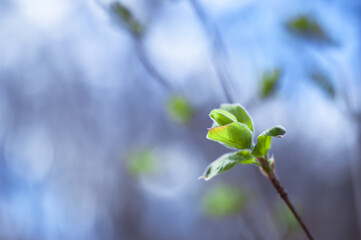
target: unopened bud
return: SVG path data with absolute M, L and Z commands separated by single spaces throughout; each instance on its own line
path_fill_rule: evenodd
M 259 167 L 260 170 L 262 174 L 266 177 L 268 177 L 268 173 L 262 168 L 264 167 Z
M 269 163 L 271 168 L 274 173 L 275 169 L 275 162 L 273 154 L 269 160 Z

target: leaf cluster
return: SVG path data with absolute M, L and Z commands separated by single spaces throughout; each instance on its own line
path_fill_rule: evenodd
M 282 137 L 286 132 L 282 126 L 277 125 L 270 128 L 261 133 L 257 138 L 256 144 L 253 143 L 254 128 L 252 119 L 246 110 L 241 105 L 235 104 L 224 104 L 218 109 L 212 110 L 209 116 L 213 121 L 213 126 L 208 131 L 207 138 L 220 143 L 229 148 L 237 150 L 236 151 L 224 154 L 208 166 L 201 178 L 208 180 L 217 175 L 229 170 L 238 164 L 253 164 L 261 167 L 260 158 L 269 161 L 267 154 L 271 146 L 272 137 Z

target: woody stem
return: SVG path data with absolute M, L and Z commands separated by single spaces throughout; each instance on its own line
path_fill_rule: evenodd
M 307 236 L 309 240 L 313 240 L 314 239 L 298 213 L 297 212 L 295 208 L 289 199 L 287 191 L 283 188 L 278 179 L 274 173 L 274 171 L 267 160 L 263 158 L 258 158 L 259 162 L 261 163 L 262 169 L 272 184 L 275 189 L 286 204 L 297 220 L 301 226 L 303 230 Z

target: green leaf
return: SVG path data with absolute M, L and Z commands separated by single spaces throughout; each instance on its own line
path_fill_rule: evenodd
M 290 19 L 287 24 L 287 27 L 290 32 L 296 35 L 307 39 L 316 40 L 324 42 L 332 42 L 330 38 L 326 33 L 320 24 L 314 19 L 311 16 L 301 15 Z
M 234 115 L 227 111 L 222 109 L 215 109 L 213 110 L 212 110 L 209 116 L 214 120 L 215 126 L 215 127 L 219 126 L 223 126 L 237 121 L 237 119 Z
M 218 218 L 229 216 L 234 216 L 239 214 L 245 207 L 247 202 L 247 198 L 243 191 L 238 187 L 227 185 L 220 185 L 213 188 L 207 192 L 204 196 L 202 200 L 202 204 L 203 210 L 206 215 Z
M 252 141 L 252 133 L 248 127 L 245 124 L 237 122 L 233 122 L 233 123 L 226 125 L 214 128 L 209 129 L 208 131 L 207 138 L 211 140 L 219 142 L 223 144 L 228 147 L 232 148 L 243 149 L 247 149 L 251 147 Z
M 179 96 L 174 96 L 168 101 L 167 106 L 167 112 L 172 119 L 176 122 L 181 124 L 185 124 L 189 122 L 193 115 L 193 109 L 191 105 L 187 99 L 183 97 Z
M 202 177 L 199 177 L 207 181 L 214 177 L 215 176 L 223 173 L 231 169 L 236 165 L 241 163 L 242 164 L 250 164 L 255 163 L 255 159 L 252 155 L 249 150 L 241 150 L 243 151 L 228 153 L 224 154 L 210 164 L 206 169 Z
M 273 95 L 276 91 L 277 87 L 280 77 L 281 73 L 280 69 L 276 69 L 274 70 L 265 72 L 263 75 L 261 83 L 260 96 L 263 99 L 267 98 Z
M 336 94 L 335 91 L 335 89 L 329 78 L 325 75 L 321 73 L 317 72 L 313 72 L 315 73 L 312 73 L 311 78 L 315 84 L 317 84 L 329 97 L 334 98 Z
M 129 155 L 126 159 L 126 166 L 130 174 L 135 177 L 138 177 L 142 175 L 151 175 L 155 173 L 157 169 L 157 162 L 155 157 L 152 151 L 147 149 L 145 150 L 139 150 L 130 154 Z
M 122 23 L 127 27 L 130 32 L 136 36 L 140 36 L 144 31 L 145 27 L 135 18 L 129 9 L 122 4 L 118 2 L 113 2 L 110 6 L 112 13 L 115 14 Z
M 253 122 L 249 114 L 248 113 L 241 105 L 237 104 L 222 104 L 221 107 L 221 109 L 225 110 L 232 114 L 236 117 L 237 121 L 244 124 L 253 132 Z
M 257 144 L 256 145 L 252 152 L 252 154 L 256 157 L 266 157 L 267 154 L 271 146 L 272 137 L 280 137 L 286 133 L 286 130 L 281 126 L 275 126 L 273 127 L 268 129 L 258 136 Z
M 143 26 L 140 22 L 136 21 L 132 21 L 129 25 L 130 30 L 132 31 L 134 35 L 139 36 L 144 33 L 145 29 L 144 24 Z
M 118 2 L 115 2 L 111 4 L 111 8 L 113 12 L 117 14 L 122 20 L 126 22 L 130 22 L 133 18 L 132 14 L 129 9 L 125 7 L 125 6 Z

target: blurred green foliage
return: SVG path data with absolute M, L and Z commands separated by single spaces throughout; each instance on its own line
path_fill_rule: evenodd
M 328 77 L 320 72 L 313 72 L 311 75 L 311 80 L 322 90 L 326 93 L 326 95 L 330 97 L 330 98 L 334 98 L 336 94 L 336 91 L 332 83 Z
M 112 11 L 117 17 L 120 22 L 125 25 L 125 26 L 133 35 L 138 37 L 142 35 L 144 32 L 145 28 L 146 27 L 139 22 L 134 16 L 129 9 L 120 3 L 119 2 L 115 2 L 111 4 L 111 9 Z
M 323 42 L 331 42 L 331 41 L 328 35 L 323 28 L 315 19 L 310 16 L 305 15 L 301 15 L 296 17 L 292 18 L 287 22 L 287 26 L 288 30 L 298 36 L 309 39 L 313 40 L 317 40 Z
M 219 218 L 229 216 L 234 216 L 239 214 L 243 210 L 245 206 L 247 201 L 246 196 L 243 192 L 239 187 L 235 187 L 230 185 L 223 184 L 215 187 L 209 190 L 204 196 L 202 200 L 203 211 L 206 215 Z
M 154 153 L 149 149 L 144 149 L 136 151 L 135 151 L 129 154 L 126 159 L 126 166 L 129 173 L 134 177 L 138 177 L 142 175 L 152 175 L 156 173 L 158 165 Z
M 176 122 L 182 124 L 184 124 L 188 123 L 191 119 L 193 115 L 194 111 L 191 105 L 187 99 L 183 97 L 179 96 L 172 96 L 167 103 L 166 109 L 169 116 Z
M 126 22 L 128 22 L 132 21 L 133 17 L 132 18 L 132 13 L 124 6 L 118 2 L 116 2 L 112 4 L 112 8 L 114 12 L 118 14 L 121 19 Z
M 260 95 L 261 99 L 264 99 L 272 96 L 276 92 L 277 86 L 279 82 L 281 74 L 281 70 L 279 69 L 275 69 L 273 70 L 264 72 L 261 82 Z

